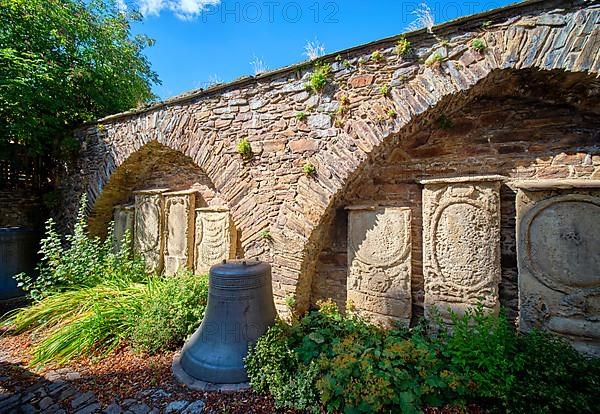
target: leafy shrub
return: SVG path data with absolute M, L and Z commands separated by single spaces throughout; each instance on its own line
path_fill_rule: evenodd
M 320 308 L 289 324 L 281 322 L 266 333 L 249 353 L 246 363 L 252 386 L 259 392 L 271 392 L 277 405 L 318 412 L 323 408 L 328 412 L 360 413 L 379 412 L 420 412 L 423 406 L 464 406 L 469 403 L 475 403 L 492 410 L 523 412 L 593 412 L 598 403 L 595 391 L 600 380 L 599 362 L 588 360 L 560 341 L 537 333 L 521 336 L 514 330 L 503 314 L 497 316 L 486 314 L 481 306 L 460 317 L 454 315 L 452 327 L 448 330 L 436 320 L 421 324 L 409 330 L 401 327 L 385 330 L 370 324 L 353 314 L 342 315 L 332 303 L 324 302 Z
M 236 147 L 237 152 L 245 159 L 249 159 L 252 158 L 253 154 L 253 150 L 251 145 L 248 139 L 244 138 L 243 139 L 239 141 Z
M 39 276 L 35 278 L 23 273 L 15 276 L 19 286 L 34 300 L 40 300 L 50 295 L 68 290 L 94 286 L 107 278 L 117 280 L 140 281 L 146 277 L 145 265 L 141 259 L 133 257 L 132 249 L 131 236 L 127 233 L 123 242 L 121 251 L 115 254 L 110 238 L 103 242 L 97 237 L 88 236 L 85 212 L 87 201 L 85 194 L 81 200 L 77 221 L 73 234 L 65 237 L 67 247 L 63 246 L 63 240 L 56 230 L 54 221 L 50 218 L 46 224 L 46 236 L 42 239 L 40 252 L 42 257 L 37 269 Z
M 482 53 L 484 52 L 486 48 L 486 44 L 484 40 L 480 38 L 475 38 L 471 43 L 471 47 L 475 50 L 480 53 Z
M 411 53 L 412 47 L 410 41 L 403 37 L 398 41 L 395 49 L 397 54 L 400 56 L 406 56 Z
M 205 311 L 208 294 L 208 278 L 196 276 L 189 272 L 170 278 L 154 278 L 149 280 L 143 299 L 141 315 L 137 321 L 132 336 L 132 341 L 135 347 L 145 351 L 153 353 L 163 349 L 174 349 L 182 344 L 186 338 L 194 332 L 199 325 Z

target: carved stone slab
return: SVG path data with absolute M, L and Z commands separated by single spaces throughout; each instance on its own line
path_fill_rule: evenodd
M 390 326 L 397 322 L 409 325 L 411 317 L 411 214 L 410 208 L 390 207 L 370 207 L 350 207 L 348 221 L 348 263 L 347 300 L 353 304 L 358 313 L 382 325 Z
M 123 239 L 128 230 L 132 241 L 134 234 L 134 205 L 119 205 L 114 208 L 114 214 L 113 221 L 114 219 L 113 238 L 113 248 L 115 252 L 121 251 Z
M 174 275 L 181 269 L 192 269 L 193 265 L 193 250 L 196 190 L 172 192 L 164 193 L 165 217 L 164 244 L 164 271 L 165 275 L 170 276 Z
M 223 260 L 235 258 L 237 239 L 237 234 L 227 209 L 209 207 L 196 209 L 195 234 L 195 264 L 194 269 L 196 274 L 207 274 L 211 266 Z
M 500 189 L 504 176 L 482 176 L 447 179 L 425 180 L 423 194 L 423 265 L 425 296 L 424 304 L 426 314 L 430 314 L 435 306 L 444 319 L 448 320 L 448 309 L 462 315 L 466 309 L 482 303 L 484 307 L 494 312 L 498 311 L 499 307 L 498 287 L 501 277 L 500 234 Z
M 162 255 L 163 247 L 163 239 L 162 235 L 163 223 L 163 193 L 167 191 L 166 189 L 158 189 L 154 190 L 147 190 L 134 192 L 135 198 L 135 216 L 134 247 L 135 251 L 145 259 L 148 272 L 161 272 L 163 265 Z
M 548 330 L 569 340 L 577 350 L 600 357 L 600 181 L 586 180 L 581 186 L 575 185 L 550 187 L 513 184 L 519 189 L 516 202 L 517 214 L 517 252 L 519 275 L 520 329 L 526 331 L 536 328 Z

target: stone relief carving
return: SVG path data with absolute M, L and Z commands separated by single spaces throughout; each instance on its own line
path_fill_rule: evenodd
M 513 185 L 518 188 L 516 203 L 517 211 L 517 251 L 519 275 L 519 300 L 520 304 L 519 325 L 521 330 L 526 331 L 536 328 L 546 329 L 569 340 L 577 350 L 600 357 L 600 180 L 584 180 L 579 184 L 571 179 L 566 183 L 517 182 Z
M 134 236 L 134 205 L 119 205 L 114 208 L 114 213 L 113 217 L 114 223 L 112 239 L 113 239 L 113 248 L 115 252 L 119 252 L 122 247 L 123 238 L 128 230 L 132 241 Z
M 193 190 L 164 193 L 165 213 L 164 252 L 164 271 L 165 275 L 170 276 L 174 275 L 181 269 L 192 269 L 193 260 L 194 223 L 196 192 Z
M 163 189 L 147 190 L 134 192 L 135 198 L 135 219 L 134 242 L 134 249 L 138 253 L 145 259 L 148 272 L 161 272 L 163 264 L 162 256 L 163 244 L 162 230 L 163 228 L 163 193 L 168 190 Z
M 349 207 L 348 228 L 348 263 L 347 300 L 352 303 L 357 311 L 375 322 L 389 326 L 397 322 L 409 325 L 411 317 L 411 213 L 409 208 L 369 206 L 365 207 Z
M 237 241 L 237 234 L 230 218 L 229 211 L 225 209 L 213 208 L 200 208 L 196 210 L 195 235 L 195 272 L 198 274 L 208 273 L 211 266 L 223 260 L 228 259 L 235 258 L 235 253 Z
M 479 303 L 491 311 L 496 312 L 499 308 L 498 286 L 501 280 L 500 245 L 500 189 L 504 176 L 482 176 L 422 181 L 425 186 L 423 192 L 423 264 L 425 297 L 424 304 L 427 315 L 435 306 L 445 320 L 449 318 L 448 309 L 462 315 L 467 308 L 475 306 Z

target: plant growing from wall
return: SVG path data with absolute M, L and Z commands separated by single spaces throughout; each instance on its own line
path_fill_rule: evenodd
M 313 71 L 311 75 L 307 84 L 307 88 L 308 88 L 314 92 L 317 93 L 321 92 L 326 85 L 331 72 L 331 68 L 330 64 L 316 62 L 313 68 Z
M 407 56 L 411 53 L 412 47 L 410 41 L 408 41 L 405 37 L 401 37 L 398 41 L 395 48 L 396 54 L 400 56 Z
M 388 97 L 390 93 L 390 86 L 386 84 L 387 85 L 384 85 L 380 86 L 379 91 L 380 94 L 385 97 Z
M 429 56 L 425 62 L 425 65 L 430 66 L 439 66 L 443 60 L 443 56 L 438 52 L 436 52 Z
M 265 229 L 260 232 L 260 236 L 263 240 L 272 241 L 272 235 L 271 235 L 269 230 Z
M 245 159 L 249 159 L 252 158 L 253 154 L 252 146 L 251 145 L 247 138 L 243 138 L 243 139 L 239 141 L 236 147 L 237 152 Z
M 303 111 L 300 111 L 295 114 L 295 118 L 299 121 L 303 121 L 307 118 L 307 114 Z
M 370 59 L 371 60 L 375 62 L 380 62 L 384 60 L 385 60 L 385 58 L 382 53 L 378 50 L 377 50 L 373 52 L 372 53 Z
M 445 115 L 442 115 L 438 118 L 437 123 L 440 129 L 446 130 L 451 128 L 453 125 L 453 124 L 452 120 Z
M 471 43 L 471 47 L 476 51 L 480 53 L 483 53 L 487 47 L 484 40 L 480 38 L 475 38 L 477 39 L 473 39 Z
M 303 170 L 304 174 L 308 176 L 312 176 L 316 175 L 317 171 L 315 166 L 310 162 L 306 162 L 303 166 Z
M 389 118 L 394 119 L 397 117 L 397 112 L 393 109 L 389 109 L 387 113 L 389 117 Z

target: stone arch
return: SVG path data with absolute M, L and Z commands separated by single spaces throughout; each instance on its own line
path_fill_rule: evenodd
M 579 10 L 565 15 L 547 15 L 530 19 L 524 18 L 509 25 L 484 32 L 481 36 L 487 46 L 483 54 L 468 48 L 469 41 L 480 34 L 471 32 L 457 35 L 463 39 L 462 46 L 443 52 L 448 57 L 432 65 L 422 64 L 405 71 L 404 81 L 391 91 L 391 102 L 397 115 L 394 119 L 384 122 L 379 121 L 387 106 L 371 100 L 360 104 L 356 116 L 347 121 L 341 139 L 315 156 L 321 179 L 304 185 L 309 196 L 301 198 L 291 211 L 285 212 L 291 217 L 304 213 L 306 226 L 295 236 L 304 242 L 298 273 L 299 277 L 294 293 L 299 312 L 309 308 L 311 286 L 318 254 L 324 240 L 323 228 L 340 197 L 356 178 L 391 142 L 424 123 L 429 123 L 445 109 L 473 99 L 491 83 L 497 82 L 508 71 L 530 70 L 567 72 L 597 75 L 600 70 L 600 55 L 598 51 L 598 32 L 594 27 L 600 13 L 596 11 Z M 437 52 L 434 48 L 429 50 L 430 56 Z

